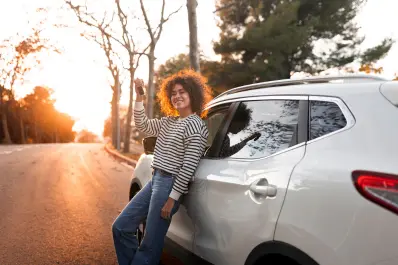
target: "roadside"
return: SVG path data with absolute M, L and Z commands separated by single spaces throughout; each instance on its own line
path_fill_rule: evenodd
M 105 146 L 105 150 L 112 156 L 116 159 L 122 162 L 124 162 L 131 166 L 135 167 L 139 158 L 144 151 L 143 147 L 141 144 L 134 142 L 130 142 L 130 152 L 126 153 L 122 152 L 122 150 L 116 150 L 111 143 L 107 143 Z M 122 146 L 121 149 L 123 148 Z

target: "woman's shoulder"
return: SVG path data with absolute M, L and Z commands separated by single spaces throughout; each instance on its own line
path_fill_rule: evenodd
M 204 121 L 201 117 L 196 114 L 193 114 L 186 119 L 186 127 L 189 127 L 189 131 L 192 133 L 194 133 L 207 134 L 207 127 Z
M 206 126 L 204 121 L 200 116 L 196 114 L 193 114 L 191 115 L 186 119 L 187 123 L 192 124 L 199 125 L 197 126 L 203 127 L 201 126 Z

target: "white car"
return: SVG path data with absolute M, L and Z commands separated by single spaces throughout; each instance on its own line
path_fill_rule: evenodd
M 179 258 L 185 264 L 245 265 L 262 264 L 319 265 L 398 265 L 398 82 L 367 75 L 349 75 L 305 78 L 298 80 L 284 80 L 253 84 L 232 89 L 218 96 L 208 104 L 209 115 L 206 120 L 210 135 L 207 148 L 179 210 L 174 216 L 166 238 L 166 249 Z M 146 152 L 139 160 L 131 182 L 130 199 L 150 179 L 154 138 L 146 138 L 145 143 Z M 238 144 L 235 148 L 228 147 Z

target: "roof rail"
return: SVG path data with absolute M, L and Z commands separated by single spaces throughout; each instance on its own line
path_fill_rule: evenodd
M 342 81 L 343 82 L 358 82 L 369 81 L 367 82 L 376 81 L 387 81 L 389 80 L 378 76 L 365 74 L 348 74 L 346 75 L 336 75 L 316 76 L 297 79 L 284 79 L 280 80 L 263 82 L 259 83 L 255 83 L 234 88 L 233 88 L 222 93 L 214 98 L 218 98 L 222 96 L 236 93 L 250 90 L 280 86 L 294 85 L 307 84 L 326 83 Z

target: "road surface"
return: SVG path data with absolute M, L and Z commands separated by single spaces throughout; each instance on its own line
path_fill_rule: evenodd
M 52 144 L 48 145 L 30 145 L 0 146 L 0 265 L 36 264 L 40 265 L 69 264 L 78 265 L 83 264 L 108 265 L 117 264 L 112 242 L 111 229 L 112 222 L 127 202 L 130 179 L 133 169 L 114 160 L 103 150 L 103 144 Z

